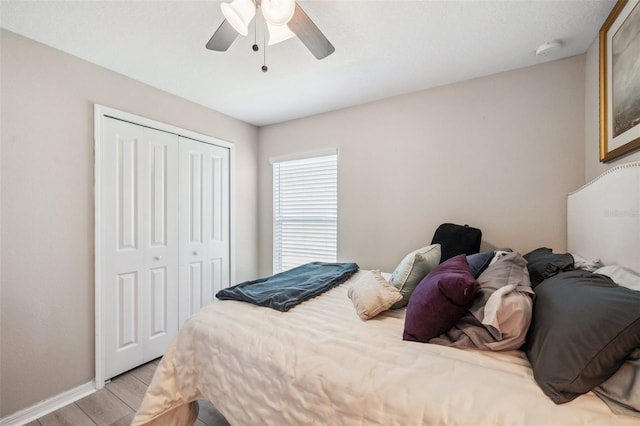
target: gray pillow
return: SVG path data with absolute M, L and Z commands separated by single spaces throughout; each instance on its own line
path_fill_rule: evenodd
M 526 345 L 526 353 L 531 363 L 535 379 L 546 395 L 558 404 L 568 402 L 598 386 L 614 374 L 636 348 L 640 347 L 640 293 L 617 285 L 609 277 L 580 270 L 574 270 L 560 273 L 547 279 L 535 288 L 536 297 L 534 301 L 533 319 Z
M 546 279 L 562 271 L 570 270 L 574 268 L 574 259 L 572 255 L 567 253 L 563 254 L 554 254 L 550 248 L 542 247 L 528 253 L 523 256 L 528 262 L 527 266 L 530 277 L 531 285 L 533 289 L 540 283 Z
M 402 295 L 402 299 L 392 306 L 392 310 L 406 306 L 412 294 L 416 287 L 425 276 L 440 263 L 441 249 L 440 244 L 433 244 L 428 246 L 415 250 L 404 257 L 391 276 L 390 283 L 400 291 Z
M 630 415 L 640 417 L 640 348 L 637 348 L 628 358 L 612 377 L 593 390 L 593 392 L 605 402 L 614 413 Z

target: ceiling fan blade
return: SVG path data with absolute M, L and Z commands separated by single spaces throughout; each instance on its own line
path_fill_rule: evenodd
M 335 48 L 296 2 L 294 15 L 288 24 L 289 27 L 316 58 L 320 60 L 328 56 L 334 52 Z
M 226 51 L 230 46 L 236 38 L 238 36 L 238 32 L 230 25 L 226 19 L 225 19 L 213 35 L 206 45 L 206 49 L 217 51 Z

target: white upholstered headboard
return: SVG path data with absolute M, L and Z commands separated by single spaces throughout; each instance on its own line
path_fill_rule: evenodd
M 603 263 L 624 266 L 640 273 L 640 161 L 615 166 L 568 196 L 567 212 L 568 240 L 568 251 L 590 259 L 599 258 Z

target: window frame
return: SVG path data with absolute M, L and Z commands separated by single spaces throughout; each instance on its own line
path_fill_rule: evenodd
M 272 232 L 272 273 L 284 272 L 281 251 L 278 247 L 278 243 L 279 239 L 278 230 L 277 203 L 276 191 L 280 189 L 276 187 L 276 165 L 284 163 L 324 157 L 335 156 L 335 220 L 327 220 L 327 222 L 335 222 L 335 238 L 334 242 L 335 258 L 330 261 L 337 262 L 338 250 L 338 180 L 339 175 L 338 164 L 338 150 L 334 148 L 331 149 L 273 157 L 269 159 L 272 169 Z M 318 259 L 322 261 L 329 261 L 329 259 Z M 316 215 L 315 219 L 319 219 Z

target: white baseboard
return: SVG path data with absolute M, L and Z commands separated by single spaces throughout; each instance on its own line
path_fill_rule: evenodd
M 74 388 L 42 401 L 8 416 L 0 419 L 0 426 L 19 426 L 28 423 L 93 393 L 96 391 L 95 383 L 92 381 Z

